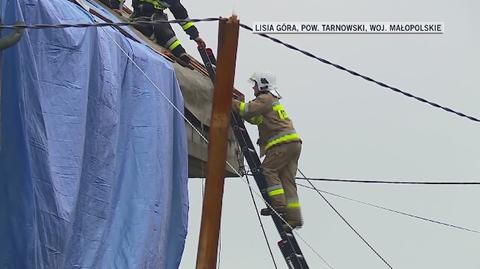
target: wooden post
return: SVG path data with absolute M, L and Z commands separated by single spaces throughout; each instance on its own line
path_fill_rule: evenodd
M 224 181 L 226 165 L 227 145 L 232 99 L 239 28 L 239 22 L 236 16 L 231 16 L 228 21 L 220 21 L 219 24 L 217 73 L 214 85 L 214 92 L 212 113 L 209 134 L 207 173 L 205 194 L 203 202 L 202 216 L 196 267 L 198 269 L 211 269 L 216 268 L 218 242 L 221 219 L 222 200 L 224 188 Z

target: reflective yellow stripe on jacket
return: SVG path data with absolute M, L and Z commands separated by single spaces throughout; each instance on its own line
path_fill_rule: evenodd
M 269 140 L 265 147 L 265 150 L 267 150 L 272 147 L 278 144 L 294 141 L 300 140 L 300 138 L 299 134 L 297 134 L 295 130 L 293 130 L 291 131 L 282 133 L 274 137 Z
M 245 102 L 240 102 L 239 109 L 239 113 L 241 117 L 243 117 L 245 113 L 246 107 L 246 106 Z
M 188 29 L 194 25 L 193 22 L 190 21 L 190 22 L 185 23 L 182 27 L 182 29 L 186 31 Z

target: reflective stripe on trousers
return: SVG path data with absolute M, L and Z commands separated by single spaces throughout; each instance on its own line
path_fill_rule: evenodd
M 283 194 L 285 193 L 283 188 L 282 185 L 273 185 L 275 186 L 271 186 L 266 189 L 268 196 L 270 197 L 278 195 Z
M 180 45 L 180 42 L 176 36 L 173 37 L 166 42 L 165 46 L 171 51 L 175 49 L 176 47 Z

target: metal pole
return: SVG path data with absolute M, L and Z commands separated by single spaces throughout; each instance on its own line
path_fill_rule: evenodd
M 218 242 L 221 216 L 222 202 L 226 164 L 227 146 L 232 98 L 239 28 L 239 22 L 236 16 L 231 16 L 228 21 L 221 20 L 219 24 L 217 73 L 214 85 L 214 91 L 213 104 L 209 135 L 207 174 L 205 194 L 203 204 L 201 225 L 198 248 L 196 269 L 212 269 L 216 267 Z

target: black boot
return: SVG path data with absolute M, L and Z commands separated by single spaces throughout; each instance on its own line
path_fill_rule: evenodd
M 179 62 L 182 66 L 188 66 L 190 64 L 191 60 L 191 58 L 185 53 L 184 53 L 180 55 L 179 58 L 184 64 L 183 64 Z
M 270 208 L 269 207 L 261 209 L 260 214 L 263 216 L 270 216 L 273 212 L 274 211 Z
M 261 209 L 260 213 L 263 217 L 264 216 L 276 215 L 274 211 L 269 207 Z M 275 210 L 283 219 L 285 211 L 285 210 L 280 208 Z
M 189 65 L 191 61 L 190 57 L 188 55 L 182 45 L 179 45 L 171 51 L 173 55 L 177 57 L 180 60 L 176 61 L 181 65 L 185 67 Z

